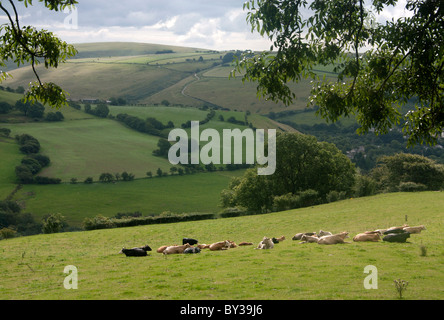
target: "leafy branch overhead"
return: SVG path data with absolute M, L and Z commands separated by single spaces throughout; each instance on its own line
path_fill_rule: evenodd
M 396 125 L 401 124 L 411 146 L 420 143 L 434 144 L 444 129 L 444 48 L 444 13 L 443 2 L 439 0 L 408 0 L 405 9 L 405 17 L 379 24 L 374 17 L 386 8 L 397 4 L 398 0 L 334 0 L 330 1 L 318 0 L 311 1 L 297 0 L 249 0 L 243 5 L 248 11 L 247 20 L 253 30 L 273 41 L 270 50 L 257 54 L 248 53 L 238 60 L 233 74 L 242 73 L 244 81 L 258 82 L 258 94 L 276 102 L 281 101 L 288 105 L 296 98 L 288 84 L 305 79 L 313 79 L 310 104 L 319 106 L 318 114 L 329 121 L 336 121 L 341 117 L 355 115 L 360 127 L 359 132 L 364 133 L 372 129 L 377 133 L 385 134 Z M 335 65 L 335 71 L 338 75 L 336 81 L 318 77 L 313 70 L 316 65 Z M 415 108 L 406 114 L 401 114 L 401 108 L 408 102 L 414 102 Z
M 16 4 L 11 0 L 7 1 L 0 1 L 0 9 L 7 15 L 8 23 L 0 25 L 0 66 L 5 66 L 4 61 L 11 60 L 19 66 L 29 62 L 37 80 L 31 83 L 25 97 L 27 101 L 37 101 L 59 108 L 67 102 L 67 93 L 57 85 L 51 82 L 48 83 L 42 82 L 36 70 L 36 66 L 42 63 L 48 68 L 57 68 L 59 64 L 64 62 L 69 58 L 74 56 L 77 52 L 74 47 L 56 37 L 53 33 L 46 30 L 38 30 L 34 27 L 30 26 L 21 26 Z M 53 11 L 61 11 L 67 8 L 71 8 L 78 2 L 74 0 L 37 0 L 43 2 L 46 8 Z M 18 2 L 22 2 L 26 8 L 32 4 L 32 0 L 18 0 Z M 1 71 L 0 76 L 0 81 L 7 78 L 7 73 Z

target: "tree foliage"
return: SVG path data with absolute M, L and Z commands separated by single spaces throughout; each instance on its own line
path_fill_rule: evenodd
M 221 192 L 221 202 L 224 207 L 242 206 L 252 211 L 260 212 L 272 210 L 275 205 L 279 209 L 284 206 L 299 207 L 325 202 L 332 191 L 346 195 L 351 195 L 355 181 L 355 168 L 351 161 L 332 144 L 317 141 L 314 137 L 295 133 L 285 133 L 277 135 L 276 144 L 276 170 L 274 174 L 269 176 L 263 176 L 257 175 L 257 169 L 248 169 L 242 178 L 235 178 L 227 189 Z
M 428 158 L 418 155 L 401 153 L 393 156 L 384 156 L 380 158 L 378 167 L 372 170 L 371 175 L 378 183 L 381 191 L 410 191 L 433 190 L 440 190 L 444 185 L 444 165 L 438 164 L 434 161 Z
M 56 214 L 51 214 L 47 216 L 43 219 L 43 225 L 42 229 L 43 233 L 48 234 L 61 232 L 64 228 L 65 224 L 65 217 L 63 216 L 59 213 L 54 213 Z
M 59 108 L 63 105 L 67 105 L 67 93 L 60 87 L 54 83 L 50 82 L 46 83 L 42 82 L 36 70 L 36 66 L 43 63 L 46 68 L 57 68 L 59 64 L 64 62 L 70 57 L 74 56 L 77 52 L 74 47 L 56 37 L 53 33 L 46 30 L 38 30 L 32 26 L 21 26 L 16 5 L 17 1 L 22 3 L 27 7 L 32 4 L 32 0 L 0 1 L 0 10 L 5 13 L 8 22 L 0 26 L 0 66 L 5 66 L 4 61 L 11 60 L 19 66 L 26 63 L 30 63 L 37 80 L 31 83 L 25 96 L 26 101 L 37 101 Z M 74 0 L 37 0 L 43 2 L 46 8 L 53 11 L 60 11 L 68 7 L 71 8 L 78 2 Z M 8 75 L 3 70 L 0 74 L 0 81 L 6 79 Z
M 444 9 L 443 2 L 438 0 L 408 0 L 405 9 L 408 14 L 404 17 L 382 23 L 376 22 L 375 16 L 386 8 L 397 4 L 398 0 L 334 0 L 330 1 L 316 0 L 310 2 L 303 0 L 248 0 L 243 7 L 248 10 L 247 20 L 254 30 L 273 41 L 270 50 L 253 56 L 246 55 L 237 61 L 237 68 L 231 73 L 244 72 L 243 80 L 258 82 L 258 93 L 274 101 L 282 101 L 289 106 L 296 97 L 287 84 L 309 78 L 314 80 L 309 104 L 319 106 L 318 114 L 329 121 L 337 121 L 340 117 L 355 115 L 360 126 L 358 132 L 363 133 L 373 128 L 378 133 L 387 133 L 393 126 L 402 122 L 404 132 L 409 138 L 409 145 L 423 143 L 434 144 L 444 128 L 444 49 Z M 316 65 L 335 65 L 334 71 L 338 74 L 337 82 L 318 77 L 313 70 Z M 415 109 L 401 115 L 400 109 L 409 101 L 415 100 Z

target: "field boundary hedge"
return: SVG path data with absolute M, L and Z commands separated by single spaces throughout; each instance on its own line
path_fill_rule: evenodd
M 83 222 L 83 226 L 85 230 L 92 230 L 116 228 L 128 227 L 155 224 L 173 223 L 189 221 L 205 220 L 212 219 L 216 219 L 217 215 L 210 213 L 190 213 L 186 214 L 174 214 L 153 216 L 133 217 L 126 217 L 120 218 L 110 217 L 106 217 L 99 215 L 95 217 L 91 218 L 86 218 Z

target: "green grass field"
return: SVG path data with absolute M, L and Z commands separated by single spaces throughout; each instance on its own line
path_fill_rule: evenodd
M 205 119 L 209 111 L 205 111 L 194 108 L 178 107 L 170 106 L 172 107 L 156 106 L 109 106 L 110 114 L 115 116 L 120 113 L 124 113 L 144 119 L 151 117 L 155 118 L 164 124 L 168 124 L 168 121 L 172 121 L 176 127 L 180 128 L 182 123 L 189 121 L 201 121 Z
M 126 127 L 114 120 L 96 118 L 72 121 L 66 121 L 54 123 L 36 123 L 4 124 L 3 126 L 12 130 L 12 135 L 27 133 L 37 138 L 41 145 L 41 153 L 50 157 L 52 165 L 42 170 L 41 175 L 59 178 L 63 181 L 68 181 L 72 178 L 76 178 L 81 181 L 90 176 L 97 180 L 101 173 L 108 172 L 113 173 L 126 171 L 131 172 L 138 177 L 144 177 L 147 171 L 155 171 L 159 167 L 163 170 L 168 170 L 171 166 L 167 159 L 153 156 L 152 152 L 156 149 L 159 138 L 137 132 Z
M 68 300 L 73 299 L 144 299 L 149 300 L 180 299 L 235 300 L 370 299 L 385 300 L 398 298 L 392 281 L 399 279 L 410 281 L 404 299 L 444 299 L 443 283 L 444 239 L 442 235 L 444 192 L 385 194 L 364 198 L 350 199 L 320 206 L 254 216 L 117 229 L 32 236 L 0 241 L 0 299 Z M 11 137 L 21 133 L 31 134 L 40 141 L 42 153 L 48 155 L 52 162 L 40 175 L 62 178 L 65 183 L 57 185 L 25 185 L 13 197 L 27 213 L 32 213 L 36 220 L 52 213 L 61 213 L 71 226 L 79 227 L 85 218 L 100 215 L 113 216 L 119 213 L 140 211 L 143 215 L 163 213 L 219 212 L 220 191 L 227 187 L 232 177 L 242 175 L 244 171 L 223 171 L 182 176 L 142 179 L 150 170 L 155 177 L 157 168 L 168 172 L 172 165 L 165 159 L 152 156 L 160 138 L 133 131 L 115 120 L 98 118 L 67 107 L 62 109 L 66 120 L 57 123 L 37 122 L 15 114 L 2 115 L 0 126 L 12 129 Z M 123 43 L 77 45 L 80 51 L 79 56 L 51 72 L 40 70 L 42 78 L 59 84 L 70 93 L 72 99 L 124 97 L 149 106 L 110 106 L 111 114 L 126 113 L 143 118 L 152 116 L 163 122 L 173 121 L 176 127 L 189 120 L 203 120 L 209 112 L 195 108 L 161 107 L 151 105 L 165 100 L 190 106 L 199 106 L 212 103 L 231 109 L 216 112 L 216 116 L 200 129 L 213 128 L 219 131 L 245 127 L 218 120 L 219 115 L 243 121 L 247 110 L 251 112 L 247 119 L 257 128 L 291 129 L 262 116 L 270 112 L 305 108 L 310 84 L 303 81 L 293 87 L 299 99 L 288 107 L 257 99 L 255 83 L 242 84 L 240 77 L 228 80 L 229 67 L 210 67 L 217 54 L 191 48 Z M 331 246 L 304 244 L 290 240 L 295 233 L 325 230 L 333 232 L 349 231 L 352 238 L 358 232 L 404 224 L 406 219 L 409 225 L 425 224 L 427 230 L 410 238 L 407 243 L 353 243 Z M 197 255 L 177 255 L 165 257 L 153 251 L 148 258 L 127 258 L 117 253 L 123 247 L 133 247 L 148 244 L 155 250 L 162 245 L 180 244 L 183 237 L 191 237 L 208 244 L 226 239 L 258 243 L 263 236 L 277 237 L 286 235 L 287 240 L 266 251 L 255 250 L 250 246 L 219 252 L 204 251 Z M 0 200 L 5 199 L 17 187 L 14 170 L 24 156 L 14 139 L 0 138 Z M 129 182 L 82 184 L 85 177 L 92 176 L 96 181 L 102 172 L 116 173 L 124 171 L 134 173 L 137 180 Z M 79 290 L 65 290 L 63 270 L 70 264 L 79 269 Z M 14 78 L 1 84 L 15 88 L 35 79 L 27 67 L 12 71 Z M 365 278 L 364 267 L 374 265 L 378 271 L 378 290 L 366 290 L 362 284 Z M 318 122 L 312 113 L 300 113 L 287 119 L 298 123 L 313 124 Z M 0 100 L 14 104 L 20 95 L 0 91 Z M 320 74 L 330 75 L 331 67 L 319 69 Z M 205 62 L 185 61 L 203 55 Z M 163 50 L 174 50 L 171 54 L 154 54 Z M 427 255 L 421 256 L 420 245 L 427 249 Z M 66 183 L 72 178 L 78 178 L 79 184 Z M 202 70 L 195 76 L 196 68 Z
M 81 227 L 83 220 L 87 217 L 93 217 L 98 215 L 113 216 L 119 213 L 125 213 L 138 211 L 145 215 L 154 214 L 159 214 L 166 211 L 170 211 L 174 213 L 189 213 L 193 212 L 208 213 L 216 213 L 220 211 L 220 192 L 227 187 L 232 177 L 241 175 L 244 171 L 222 172 L 204 173 L 181 176 L 156 177 L 136 180 L 129 182 L 82 184 L 73 184 L 51 185 L 44 186 L 38 185 L 25 185 L 13 198 L 24 207 L 23 211 L 32 213 L 38 222 L 46 215 L 52 213 L 61 213 L 71 226 Z
M 264 215 L 106 230 L 33 236 L 0 241 L 0 299 L 68 300 L 75 299 L 89 300 L 130 299 L 161 300 L 170 299 L 185 300 L 313 300 L 317 299 L 389 300 L 398 298 L 393 281 L 398 278 L 410 282 L 403 298 L 409 300 L 440 300 L 444 298 L 442 284 L 444 280 L 443 268 L 444 256 L 442 235 L 444 196 L 441 192 L 387 194 L 366 198 L 352 199 L 320 206 Z M 326 246 L 315 244 L 301 244 L 290 239 L 295 233 L 324 230 L 334 232 L 349 231 L 351 236 L 366 230 L 404 224 L 406 214 L 410 225 L 424 224 L 427 230 L 410 238 L 407 243 L 355 243 L 348 238 L 349 244 Z M 227 239 L 237 242 L 248 241 L 257 245 L 264 235 L 271 237 L 285 235 L 287 239 L 270 250 L 254 250 L 253 246 L 241 247 L 215 252 L 204 250 L 198 255 L 173 255 L 165 257 L 155 252 L 158 247 L 181 242 L 182 237 L 193 237 L 204 243 L 211 243 Z M 117 254 L 122 247 L 139 246 L 149 244 L 154 250 L 148 257 L 130 258 Z M 64 290 L 64 267 L 74 265 L 78 271 L 78 290 Z M 378 289 L 364 289 L 364 268 L 370 264 L 377 268 Z M 421 244 L 428 250 L 425 256 L 420 255 Z

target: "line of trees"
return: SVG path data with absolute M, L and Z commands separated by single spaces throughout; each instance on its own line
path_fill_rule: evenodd
M 43 118 L 47 121 L 63 121 L 64 117 L 62 113 L 58 111 L 54 112 L 48 112 L 45 118 L 45 107 L 41 103 L 37 102 L 33 103 L 29 102 L 25 102 L 22 100 L 18 100 L 14 106 L 6 102 L 0 102 L 0 114 L 8 114 L 13 111 L 16 110 L 20 112 L 27 117 L 35 119 L 43 119 Z
M 205 119 L 199 122 L 200 125 L 203 125 L 207 123 L 214 118 L 215 114 L 215 110 L 211 110 L 207 115 Z M 181 125 L 182 129 L 191 128 L 191 120 L 190 120 L 182 124 Z
M 166 126 L 156 119 L 152 117 L 147 118 L 146 120 L 133 116 L 126 114 L 121 113 L 116 116 L 117 120 L 125 124 L 129 127 L 137 131 L 144 133 L 151 134 L 151 135 L 165 137 L 166 135 L 161 131 L 165 129 L 174 128 L 174 123 L 171 121 L 169 121 Z
M 26 134 L 16 135 L 16 139 L 20 147 L 20 151 L 24 154 L 26 154 L 26 157 L 22 159 L 21 164 L 15 168 L 16 177 L 20 183 L 25 184 L 30 184 L 34 183 L 41 184 L 57 184 L 61 183 L 61 179 L 38 176 L 36 176 L 42 169 L 50 164 L 50 158 L 46 156 L 39 153 L 40 149 L 40 144 L 38 140 L 34 137 L 30 135 Z
M 86 104 L 84 107 L 85 112 L 102 118 L 106 118 L 109 114 L 109 107 L 104 103 L 100 103 L 93 109 L 91 105 L 90 104 Z
M 315 136 L 318 140 L 333 143 L 345 154 L 349 153 L 353 163 L 364 172 L 369 172 L 378 165 L 378 158 L 385 155 L 394 155 L 398 153 L 406 153 L 423 155 L 440 163 L 444 163 L 444 149 L 442 146 L 444 141 L 441 137 L 437 139 L 439 145 L 434 146 L 418 145 L 407 147 L 407 140 L 400 127 L 394 128 L 386 134 L 377 135 L 370 133 L 361 135 L 355 134 L 359 127 L 358 123 L 351 125 L 346 125 L 339 122 L 330 124 L 320 123 L 311 125 L 298 123 L 294 121 L 288 120 L 287 115 L 293 114 L 292 110 L 287 112 L 275 113 L 273 117 L 281 123 L 289 125 L 302 133 Z M 350 151 L 362 149 L 353 154 Z M 311 108 L 307 112 L 314 112 Z
M 444 165 L 438 164 L 434 161 L 422 156 L 402 153 L 392 156 L 385 156 L 379 159 L 378 166 L 367 175 L 363 175 L 356 171 L 355 165 L 335 145 L 324 142 L 319 142 L 312 136 L 293 133 L 286 133 L 277 135 L 277 157 L 275 174 L 270 176 L 259 176 L 256 169 L 248 169 L 243 177 L 232 179 L 229 186 L 221 192 L 221 205 L 226 211 L 237 212 L 263 213 L 273 211 L 279 211 L 331 202 L 350 197 L 356 197 L 367 196 L 382 192 L 440 190 L 444 187 Z

